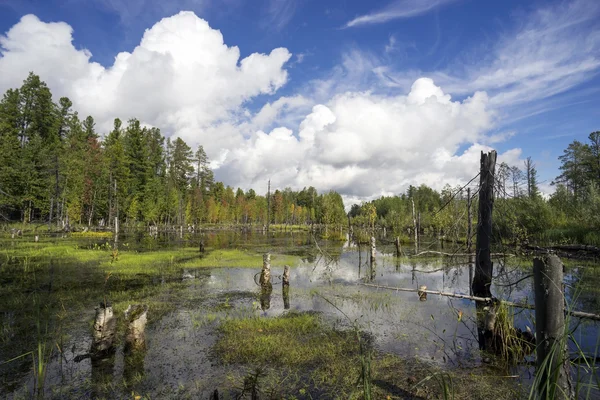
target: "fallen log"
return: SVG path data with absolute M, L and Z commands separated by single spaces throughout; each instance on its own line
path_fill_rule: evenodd
M 381 289 L 393 290 L 401 292 L 406 292 L 423 293 L 470 300 L 474 301 L 489 302 L 493 302 L 495 299 L 491 297 L 484 297 L 472 296 L 463 294 L 446 292 L 439 291 L 408 288 L 403 288 L 365 283 L 359 283 L 359 285 Z M 578 311 L 566 310 L 566 314 L 579 318 L 595 320 L 600 322 L 600 315 L 598 314 L 584 312 Z M 518 303 L 507 301 L 501 301 L 506 305 L 519 308 L 535 310 L 535 306 L 528 304 Z
M 412 257 L 416 257 L 430 254 L 450 257 L 469 256 L 475 256 L 475 253 L 450 253 L 435 251 L 423 251 L 418 253 L 411 256 Z M 515 255 L 514 254 L 506 253 L 491 253 L 492 258 L 493 257 L 504 257 L 502 256 L 511 257 L 515 257 Z

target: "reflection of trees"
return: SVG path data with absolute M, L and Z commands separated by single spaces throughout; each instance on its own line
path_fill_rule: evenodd
M 587 268 L 583 267 L 570 269 L 567 275 L 566 296 L 568 305 L 577 310 L 595 312 L 600 311 L 600 270 L 592 267 Z

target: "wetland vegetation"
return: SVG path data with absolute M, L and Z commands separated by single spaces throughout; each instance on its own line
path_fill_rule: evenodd
M 0 220 L 0 332 L 0 396 L 12 398 L 215 398 L 264 398 L 310 399 L 323 398 L 508 399 L 536 397 L 531 336 L 535 330 L 533 311 L 518 305 L 533 303 L 531 252 L 543 250 L 539 245 L 567 251 L 564 294 L 569 308 L 594 314 L 600 311 L 599 228 L 600 131 L 590 134 L 588 143 L 573 142 L 565 151 L 555 193 L 545 198 L 538 189 L 536 166 L 528 158 L 523 169 L 501 163 L 492 182 L 496 200 L 491 235 L 495 253 L 492 291 L 498 299 L 515 303 L 514 309 L 501 302 L 494 319 L 503 342 L 493 344 L 502 351 L 491 351 L 481 330 L 481 309 L 465 298 L 422 295 L 426 289 L 470 296 L 473 277 L 472 240 L 478 212 L 476 182 L 437 191 L 425 185 L 409 186 L 405 193 L 352 205 L 347 215 L 341 195 L 334 191 L 320 193 L 313 187 L 296 190 L 266 186 L 259 192 L 229 187 L 215 180 L 202 145 L 193 151 L 181 138 L 167 140 L 157 128 L 146 128 L 136 119 L 114 121 L 113 129 L 101 139 L 91 116 L 81 120 L 67 97 L 54 104 L 49 88 L 32 72 L 20 88 L 7 91 L 0 103 Z M 598 322 L 571 318 L 566 334 L 578 398 L 598 398 L 600 385 L 595 360 L 599 351 Z M 91 350 L 101 312 L 116 319 L 110 350 L 100 357 Z M 148 310 L 144 345 L 133 349 L 128 343 L 133 315 L 126 313 L 130 305 L 143 305 L 135 310 Z M 265 292 L 258 281 L 265 252 L 271 255 L 273 286 Z M 280 286 L 285 265 L 291 266 L 290 288 Z M 384 287 L 409 288 L 415 293 L 388 290 Z M 368 248 L 376 236 L 377 248 Z
M 208 398 L 217 388 L 221 398 L 250 398 L 254 392 L 262 398 L 365 398 L 364 383 L 368 379 L 371 398 L 409 398 L 504 399 L 527 398 L 534 369 L 525 363 L 511 364 L 480 351 L 476 326 L 476 310 L 472 301 L 431 296 L 423 303 L 415 293 L 403 293 L 362 286 L 363 282 L 400 287 L 426 285 L 431 289 L 469 293 L 469 260 L 444 256 L 412 257 L 413 250 L 406 246 L 403 257 L 395 257 L 393 244 L 381 237 L 376 266 L 369 265 L 366 246 L 326 239 L 312 232 L 247 232 L 222 230 L 197 234 L 120 234 L 116 253 L 114 240 L 103 235 L 42 235 L 37 243 L 31 235 L 14 238 L 4 233 L 1 252 L 2 316 L 0 377 L 3 397 L 26 398 L 36 395 L 47 398 L 157 398 Z M 110 302 L 118 319 L 116 353 L 100 363 L 87 359 L 75 363 L 75 359 L 90 350 L 95 306 L 104 301 Z M 531 302 L 530 260 L 512 257 L 496 260 L 499 267 L 493 290 L 502 299 Z M 568 299 L 578 309 L 597 311 L 598 273 L 592 262 L 568 262 Z M 146 349 L 131 356 L 124 351 L 124 312 L 129 304 L 145 304 L 149 307 Z M 586 355 L 597 354 L 598 325 L 590 321 L 576 321 L 573 336 Z M 261 301 L 261 291 L 256 282 L 264 252 L 270 252 L 274 287 L 266 308 Z M 579 367 L 581 393 L 597 394 L 597 371 Z M 284 264 L 291 265 L 289 310 L 285 306 L 279 283 Z M 519 309 L 514 315 L 514 326 L 533 329 L 532 313 Z M 439 241 L 423 243 L 422 247 L 441 251 Z M 196 243 L 205 241 L 205 253 L 200 253 Z

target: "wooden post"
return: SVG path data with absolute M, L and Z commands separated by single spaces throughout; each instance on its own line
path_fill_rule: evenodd
M 94 325 L 92 345 L 90 351 L 92 358 L 101 358 L 114 350 L 114 345 L 116 329 L 116 318 L 114 317 L 113 308 L 109 304 L 101 303 L 96 309 L 95 321 Z
M 473 295 L 481 297 L 491 297 L 491 292 L 490 288 L 492 279 L 493 265 L 491 261 L 492 212 L 493 208 L 493 202 L 494 174 L 497 152 L 493 150 L 486 154 L 481 151 L 480 185 L 479 194 L 479 209 L 477 229 L 476 248 L 476 256 L 475 275 L 472 283 Z
M 536 337 L 537 374 L 541 374 L 538 378 L 539 386 L 537 387 L 539 398 L 564 399 L 569 399 L 573 397 L 573 389 L 569 369 L 569 359 L 567 351 L 567 337 L 568 333 L 565 324 L 563 284 L 563 264 L 557 255 L 549 255 L 542 258 L 534 258 L 533 270 L 534 274 Z
M 282 279 L 282 292 L 284 304 L 284 309 L 288 310 L 290 307 L 289 296 L 289 292 L 290 270 L 290 266 L 285 264 Z
M 401 249 L 400 238 L 398 237 L 396 237 L 394 242 L 396 249 L 396 256 L 399 257 L 401 256 Z

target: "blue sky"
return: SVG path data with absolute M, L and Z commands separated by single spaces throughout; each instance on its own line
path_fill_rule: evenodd
M 322 190 L 336 189 L 352 200 L 403 191 L 408 184 L 424 182 L 440 189 L 446 183 L 457 185 L 472 174 L 480 150 L 491 146 L 499 151 L 502 160 L 519 165 L 526 156 L 533 156 L 543 182 L 548 183 L 558 174 L 558 157 L 573 139 L 585 141 L 589 133 L 600 129 L 600 22 L 600 5 L 594 0 L 552 1 L 399 0 L 370 2 L 347 0 L 330 1 L 300 0 L 296 1 L 190 0 L 161 1 L 151 0 L 0 0 L 0 52 L 0 90 L 19 85 L 30 68 L 41 75 L 57 95 L 69 95 L 77 109 L 95 116 L 100 130 L 108 128 L 113 117 L 139 117 L 144 123 L 160 127 L 166 135 L 180 135 L 192 145 L 203 144 L 214 161 L 218 177 L 233 185 L 253 186 L 270 178 L 279 186 L 301 187 L 310 183 Z M 246 57 L 255 59 L 254 54 L 266 55 L 252 64 L 254 72 L 234 74 Z M 40 30 L 50 42 L 45 48 L 57 48 L 54 55 L 35 47 Z M 239 48 L 237 64 L 219 50 L 223 46 Z M 116 69 L 115 58 L 121 51 L 133 56 Z M 144 32 L 162 47 L 141 44 Z M 207 49 L 198 60 L 187 59 L 200 48 Z M 211 28 L 200 29 L 197 20 L 205 20 Z M 434 95 L 440 105 L 425 100 Z M 189 83 L 170 87 L 168 82 L 184 82 Z M 171 23 L 161 24 L 161 18 L 170 18 Z M 20 19 L 32 13 L 37 19 Z M 222 42 L 212 34 L 219 30 Z M 166 76 L 159 72 L 168 64 Z M 181 10 L 194 12 L 182 17 Z M 93 95 L 80 92 L 87 87 Z

